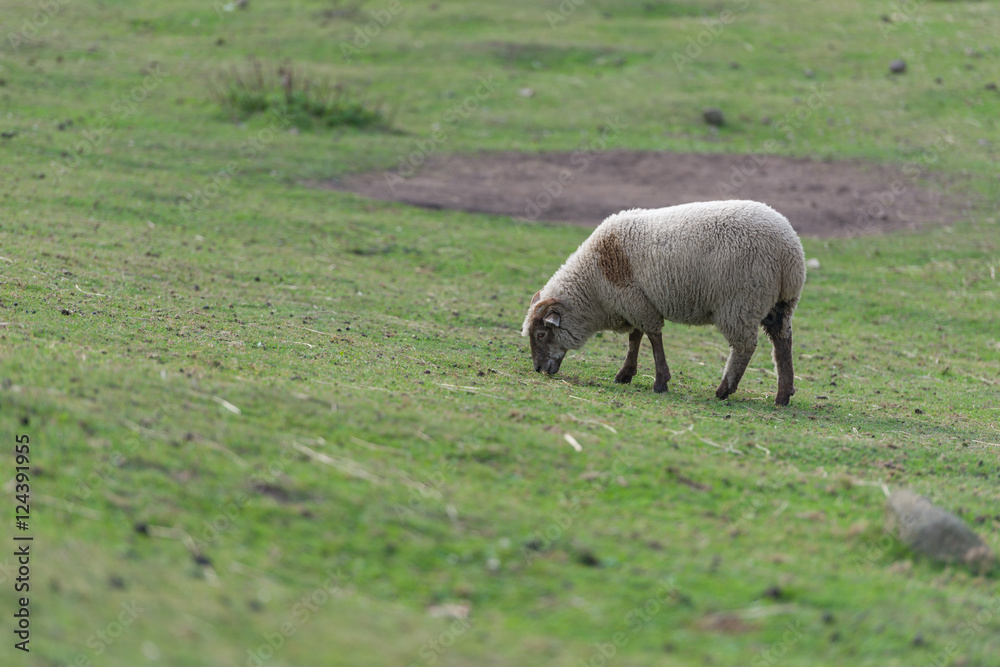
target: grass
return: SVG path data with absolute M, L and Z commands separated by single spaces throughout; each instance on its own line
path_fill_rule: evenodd
M 327 80 L 318 80 L 287 62 L 274 68 L 252 57 L 242 68 L 234 67 L 218 76 L 212 94 L 223 110 L 236 119 L 245 119 L 256 114 L 270 113 L 300 127 L 317 125 L 329 128 L 344 126 L 356 128 L 377 128 L 389 126 L 388 118 L 379 105 L 362 99 L 352 99 L 358 95 L 341 84 L 333 84 Z
M 883 497 L 877 483 L 915 488 L 956 512 L 998 549 L 1000 338 L 997 334 L 997 97 L 999 11 L 990 3 L 923 3 L 884 32 L 883 9 L 853 2 L 731 3 L 736 17 L 680 70 L 671 58 L 726 8 L 682 3 L 584 3 L 553 28 L 545 16 L 555 2 L 406 4 L 382 26 L 378 1 L 342 13 L 335 2 L 257 3 L 231 13 L 208 3 L 60 5 L 32 38 L 0 51 L 0 130 L 17 134 L 0 142 L 0 438 L 31 437 L 31 654 L 15 651 L 9 632 L 0 651 L 5 664 L 329 665 L 531 664 L 564 665 L 992 664 L 999 647 L 998 579 L 916 559 L 881 533 Z M 712 397 L 726 350 L 714 330 L 668 326 L 664 343 L 675 379 L 668 395 L 652 395 L 648 349 L 632 387 L 611 384 L 626 343 L 606 334 L 566 360 L 554 379 L 534 374 L 519 329 L 526 301 L 589 230 L 373 202 L 304 185 L 356 170 L 393 167 L 442 125 L 447 137 L 432 150 L 572 150 L 618 115 L 624 124 L 614 148 L 741 152 L 779 139 L 782 154 L 906 164 L 949 136 L 933 167 L 975 205 L 961 223 L 912 233 L 839 240 L 803 239 L 822 268 L 811 272 L 795 322 L 798 393 L 789 409 L 774 408 L 768 344 L 763 342 L 737 395 L 723 403 Z M 326 132 L 295 133 L 259 115 L 238 124 L 221 121 L 202 81 L 253 56 L 307 67 L 311 76 L 362 86 L 395 109 L 398 135 L 337 126 Z M 10 621 L 17 608 L 13 554 L 0 558 L 0 612 Z M 760 120 L 795 117 L 815 85 L 831 93 L 788 133 Z M 445 116 L 492 75 L 497 90 L 464 117 Z M 339 49 L 370 21 L 379 33 L 348 62 Z M 701 108 L 722 107 L 728 124 L 717 131 L 700 122 Z M 24 2 L 9 10 L 14 33 L 39 10 Z M 13 537 L 14 488 L 5 483 L 6 533 Z M 887 63 L 900 56 L 909 64 L 905 76 L 890 76 Z

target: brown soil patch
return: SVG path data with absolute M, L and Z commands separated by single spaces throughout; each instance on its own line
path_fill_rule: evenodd
M 432 156 L 414 173 L 403 176 L 396 170 L 355 175 L 324 186 L 370 197 L 438 209 L 443 208 L 510 216 L 529 221 L 545 220 L 596 226 L 608 215 L 630 207 L 653 208 L 690 202 L 723 199 L 754 199 L 768 204 L 785 215 L 800 234 L 814 236 L 845 236 L 952 223 L 965 211 L 943 193 L 943 183 L 934 184 L 921 165 L 902 169 L 851 161 L 819 161 L 768 155 L 692 154 L 651 152 L 612 151 L 601 153 L 565 153 L 531 154 L 507 152 Z
M 759 628 L 741 619 L 737 614 L 721 612 L 707 615 L 699 619 L 696 623 L 696 627 L 701 631 L 735 635 L 757 630 Z

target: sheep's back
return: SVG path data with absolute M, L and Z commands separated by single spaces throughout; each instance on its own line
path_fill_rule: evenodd
M 596 243 L 611 236 L 619 239 L 631 261 L 634 284 L 667 320 L 690 324 L 706 324 L 723 319 L 757 323 L 778 300 L 797 300 L 805 275 L 804 260 L 800 241 L 785 217 L 758 201 L 730 201 L 695 203 L 659 209 L 634 209 L 611 216 L 595 231 Z

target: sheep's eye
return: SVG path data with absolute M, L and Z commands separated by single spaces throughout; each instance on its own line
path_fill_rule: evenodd
M 544 329 L 540 330 L 536 333 L 536 338 L 540 340 L 544 339 L 547 333 L 548 332 Z

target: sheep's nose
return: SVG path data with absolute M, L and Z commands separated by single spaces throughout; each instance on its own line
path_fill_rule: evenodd
M 542 367 L 541 364 L 537 364 L 537 362 L 534 367 L 537 373 L 542 371 Z

